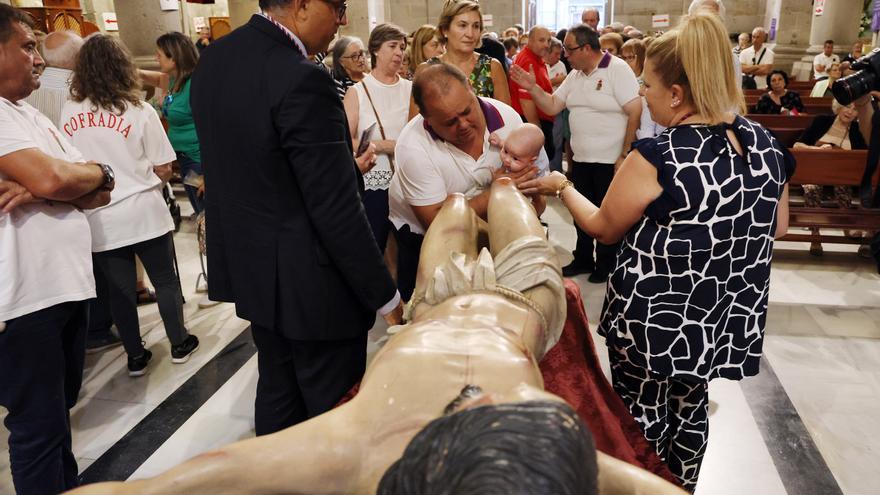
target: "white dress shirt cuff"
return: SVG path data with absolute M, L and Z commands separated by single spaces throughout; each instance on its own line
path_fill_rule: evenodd
M 393 311 L 398 305 L 401 301 L 401 297 L 399 291 L 395 291 L 395 295 L 393 296 L 391 300 L 381 307 L 377 312 L 381 316 L 385 316 Z

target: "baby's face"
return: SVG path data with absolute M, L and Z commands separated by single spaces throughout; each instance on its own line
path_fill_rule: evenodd
M 519 172 L 535 163 L 540 152 L 540 147 L 537 149 L 529 149 L 525 146 L 519 145 L 516 143 L 505 143 L 501 150 L 501 156 L 502 166 L 511 172 Z

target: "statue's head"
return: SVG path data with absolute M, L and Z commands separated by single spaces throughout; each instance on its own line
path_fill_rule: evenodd
M 569 494 L 597 494 L 597 468 L 594 442 L 588 429 L 568 403 L 553 401 L 527 401 L 523 402 L 487 405 L 464 409 L 441 417 L 431 422 L 412 439 L 401 457 L 385 473 L 376 492 L 380 495 L 404 494 L 411 495 L 444 494 L 534 494 L 538 493 Z

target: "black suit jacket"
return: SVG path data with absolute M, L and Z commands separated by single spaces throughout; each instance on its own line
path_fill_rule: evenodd
M 267 19 L 255 14 L 247 24 L 212 44 L 202 57 L 191 81 L 191 104 L 199 138 L 206 179 L 206 227 L 210 297 L 214 300 L 235 302 L 237 314 L 255 324 L 275 330 L 294 340 L 329 340 L 353 338 L 369 330 L 375 319 L 375 311 L 392 298 L 396 290 L 369 227 L 358 191 L 362 180 L 353 159 L 346 117 L 330 75 L 300 53 L 291 40 Z

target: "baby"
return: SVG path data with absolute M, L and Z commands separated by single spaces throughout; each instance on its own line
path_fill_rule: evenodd
M 544 145 L 544 136 L 542 130 L 534 124 L 526 123 L 511 132 L 504 141 L 495 132 L 490 137 L 490 144 L 500 147 L 501 167 L 505 173 L 516 173 L 535 164 Z M 540 170 L 538 176 L 544 175 L 546 171 Z

